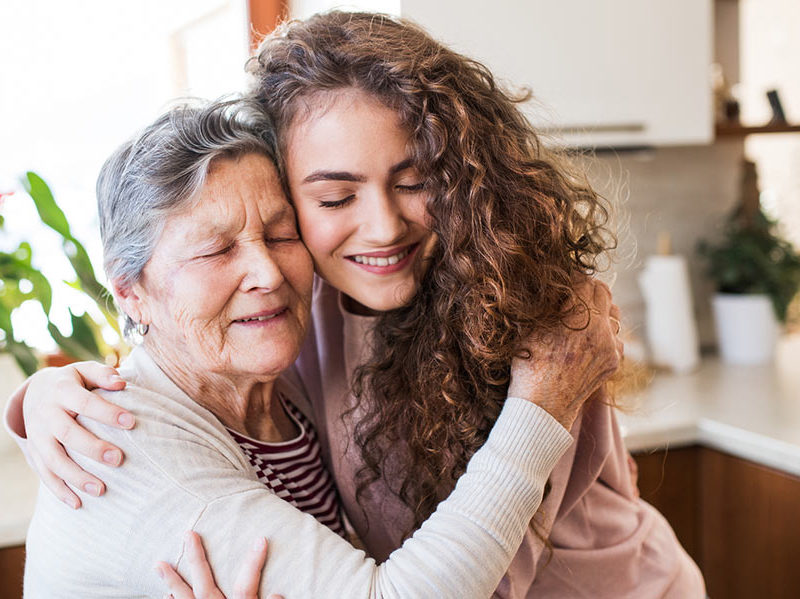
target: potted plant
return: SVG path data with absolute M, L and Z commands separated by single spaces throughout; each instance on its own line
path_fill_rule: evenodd
M 10 354 L 24 373 L 29 376 L 41 365 L 42 359 L 35 351 L 15 335 L 11 316 L 24 302 L 32 300 L 40 304 L 47 319 L 47 330 L 67 361 L 89 359 L 102 361 L 111 356 L 118 357 L 118 350 L 106 343 L 101 333 L 102 325 L 87 313 L 76 315 L 70 310 L 72 332 L 66 336 L 50 319 L 52 307 L 52 287 L 50 281 L 33 265 L 34 249 L 30 242 L 24 241 L 9 252 L 0 252 L 0 351 Z M 110 295 L 104 286 L 98 282 L 95 272 L 84 246 L 74 237 L 64 213 L 57 205 L 49 188 L 42 178 L 29 171 L 23 179 L 24 188 L 33 201 L 43 223 L 61 236 L 62 246 L 75 274 L 75 279 L 66 283 L 91 298 L 107 323 L 119 334 L 118 315 Z M 4 220 L 0 214 L 0 231 L 4 226 Z
M 790 303 L 800 289 L 800 256 L 791 243 L 779 235 L 776 223 L 764 213 L 759 203 L 754 163 L 745 162 L 742 200 L 726 223 L 722 239 L 717 243 L 701 242 L 698 248 L 700 255 L 706 259 L 708 276 L 714 281 L 717 291 L 713 304 L 720 353 L 725 361 L 742 364 L 754 364 L 769 361 L 773 354 L 781 324 L 785 323 Z

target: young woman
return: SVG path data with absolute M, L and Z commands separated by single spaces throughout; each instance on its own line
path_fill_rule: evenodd
M 548 335 L 564 322 L 577 287 L 610 244 L 602 201 L 567 164 L 543 146 L 518 109 L 484 67 L 445 48 L 410 23 L 370 14 L 329 13 L 288 25 L 264 42 L 251 69 L 257 80 L 253 95 L 276 121 L 285 179 L 318 274 L 313 305 L 313 329 L 296 367 L 313 404 L 316 425 L 346 513 L 371 555 L 382 561 L 434 510 L 484 440 L 507 395 L 530 391 L 508 388 L 510 365 L 528 352 L 541 361 L 562 362 L 563 369 L 534 369 L 533 385 L 555 385 L 558 395 L 575 398 L 584 373 L 597 370 L 614 348 L 587 340 L 582 351 L 566 353 Z M 703 597 L 703 579 L 661 515 L 638 498 L 612 408 L 601 400 L 589 402 L 571 429 L 576 442 L 552 472 L 549 492 L 497 592 L 501 596 Z M 117 388 L 98 367 L 78 367 L 34 376 L 24 403 L 31 455 L 45 481 L 66 497 L 65 479 L 77 486 L 103 484 L 68 461 L 58 443 L 98 459 L 106 452 L 118 464 L 119 451 L 78 428 L 68 414 L 78 412 L 111 424 L 128 415 L 81 389 L 83 384 Z M 11 406 L 11 420 L 22 433 L 19 401 Z M 63 391 L 51 400 L 53 384 Z

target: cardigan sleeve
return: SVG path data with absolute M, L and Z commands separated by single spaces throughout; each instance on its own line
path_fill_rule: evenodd
M 28 443 L 23 415 L 23 399 L 29 383 L 30 376 L 16 389 L 8 399 L 3 414 L 3 425 L 9 435 L 14 441 L 20 449 L 29 465 L 33 468 L 28 449 Z
M 186 506 L 201 505 L 201 509 L 191 508 L 191 527 L 202 536 L 219 588 L 229 597 L 242 559 L 257 536 L 264 536 L 270 541 L 270 553 L 262 580 L 261 597 L 276 592 L 288 597 L 342 598 L 435 597 L 489 597 L 506 570 L 541 501 L 544 485 L 554 464 L 572 442 L 571 435 L 544 410 L 521 399 L 509 398 L 485 445 L 474 455 L 452 493 L 417 532 L 380 564 L 310 517 L 276 496 L 232 458 L 205 438 L 187 439 L 187 427 L 182 428 L 175 439 L 163 434 L 147 435 L 147 420 L 137 416 L 138 428 L 122 433 L 136 444 L 127 448 L 131 465 L 112 472 L 130 487 L 132 478 L 159 489 L 157 504 L 139 508 L 156 514 L 164 502 L 164 485 L 173 486 L 175 495 L 187 495 Z M 154 543 L 172 544 L 176 539 L 159 539 L 162 534 L 176 535 L 175 522 L 167 524 L 151 517 L 139 527 L 132 527 L 131 554 L 126 580 L 152 576 L 152 552 L 147 548 Z M 174 521 L 188 522 L 187 518 L 179 515 L 182 501 L 169 498 Z M 177 567 L 181 575 L 189 573 L 179 554 Z M 125 471 L 138 463 L 140 472 Z

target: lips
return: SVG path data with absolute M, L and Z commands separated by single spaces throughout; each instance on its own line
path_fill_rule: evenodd
M 232 322 L 237 323 L 247 323 L 266 322 L 284 314 L 289 309 L 285 306 L 274 310 L 264 311 L 246 316 L 242 318 L 236 319 Z
M 346 258 L 362 269 L 374 274 L 391 274 L 403 270 L 411 263 L 420 243 L 415 243 L 409 245 L 393 249 L 361 253 L 348 256 Z
M 387 266 L 396 264 L 406 257 L 410 253 L 413 248 L 410 246 L 398 252 L 390 254 L 386 256 L 381 256 L 373 254 L 361 254 L 353 256 L 352 259 L 359 264 L 367 264 L 373 266 Z

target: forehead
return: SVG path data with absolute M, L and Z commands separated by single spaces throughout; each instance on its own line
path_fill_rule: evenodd
M 285 146 L 291 155 L 293 148 L 301 147 L 303 152 L 311 151 L 321 146 L 332 155 L 336 156 L 336 151 L 329 140 L 345 138 L 355 140 L 368 141 L 372 138 L 380 144 L 391 139 L 405 143 L 409 137 L 409 133 L 402 123 L 399 112 L 375 96 L 353 88 L 339 90 L 320 92 L 298 99 L 298 106 L 285 132 Z
M 217 208 L 232 207 L 242 203 L 257 206 L 261 212 L 281 210 L 288 204 L 277 169 L 271 159 L 260 154 L 250 153 L 239 156 L 217 158 L 211 164 L 207 172 L 204 183 L 195 196 L 191 211 L 213 206 Z
M 180 232 L 184 237 L 203 238 L 232 230 L 239 230 L 248 223 L 294 221 L 294 212 L 285 195 L 277 170 L 271 160 L 265 156 L 253 153 L 231 158 L 227 157 L 215 159 L 207 172 L 204 184 L 186 206 L 166 216 L 165 231 Z

